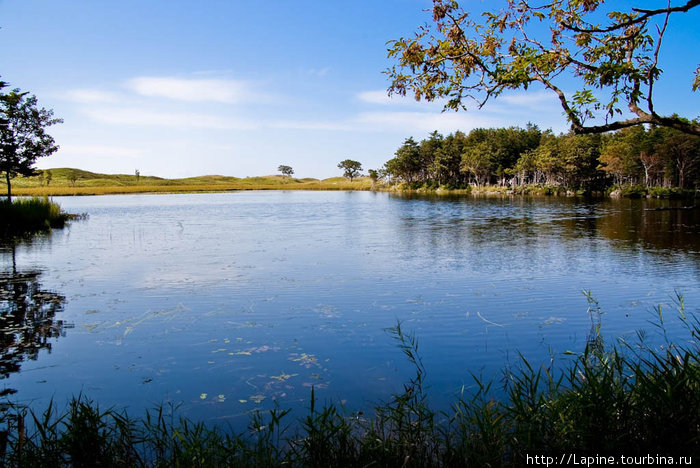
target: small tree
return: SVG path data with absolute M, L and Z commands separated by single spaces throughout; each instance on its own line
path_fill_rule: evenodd
M 639 172 L 639 156 L 629 144 L 629 143 L 621 138 L 616 139 L 612 139 L 603 146 L 599 159 L 600 164 L 599 169 L 613 175 L 617 184 L 621 185 L 626 182 L 631 185 L 637 182 L 636 176 Z
M 687 177 L 700 162 L 700 138 L 693 136 L 673 131 L 661 144 L 657 145 L 657 152 L 668 160 L 674 162 L 677 173 L 677 186 L 681 188 L 686 188 L 687 184 Z
M 492 171 L 494 162 L 497 156 L 495 148 L 489 142 L 481 141 L 472 146 L 468 147 L 465 151 L 462 156 L 461 170 L 472 175 L 475 183 L 478 187 L 488 184 L 490 175 Z
M 280 165 L 277 170 L 283 174 L 285 176 L 292 176 L 294 173 L 293 167 L 285 165 Z
M 368 172 L 369 176 L 372 181 L 372 187 L 373 189 L 376 185 L 378 180 L 379 180 L 380 176 L 378 171 L 374 169 L 369 169 Z
M 385 163 L 386 170 L 392 179 L 399 179 L 410 184 L 419 177 L 421 168 L 420 159 L 420 146 L 411 136 L 399 147 L 395 153 L 395 157 Z
M 652 179 L 657 175 L 659 171 L 663 169 L 663 157 L 657 153 L 653 153 L 641 152 L 639 158 L 641 163 L 643 167 L 645 179 L 645 186 L 649 188 L 652 184 Z
M 137 168 L 135 171 L 136 184 L 137 182 L 138 184 L 140 177 L 140 172 Z
M 35 96 L 30 96 L 16 88 L 6 95 L 2 90 L 7 84 L 0 81 L 0 173 L 4 172 L 7 185 L 7 198 L 10 202 L 12 197 L 11 186 L 11 179 L 17 175 L 30 176 L 36 174 L 33 166 L 37 158 L 47 156 L 54 153 L 58 148 L 53 138 L 45 132 L 47 127 L 63 121 L 53 117 L 53 111 L 37 107 L 37 100 Z
M 46 170 L 45 173 L 46 186 L 48 187 L 49 186 L 52 179 L 52 171 L 50 170 Z
M 70 171 L 67 175 L 67 179 L 70 183 L 72 187 L 75 187 L 76 182 L 78 178 L 78 175 L 76 171 Z
M 348 177 L 351 181 L 356 177 L 361 175 L 362 168 L 360 162 L 348 159 L 347 159 L 340 162 L 337 167 L 344 170 L 344 177 Z

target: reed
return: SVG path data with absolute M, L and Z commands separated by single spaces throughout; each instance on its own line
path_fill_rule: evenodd
M 84 396 L 75 397 L 64 411 L 58 412 L 52 402 L 42 414 L 18 405 L 5 404 L 0 413 L 0 462 L 6 466 L 257 466 L 390 466 L 417 467 L 488 466 L 522 466 L 533 456 L 614 456 L 619 464 L 619 456 L 672 456 L 683 456 L 686 463 L 700 455 L 700 323 L 696 316 L 688 317 L 680 295 L 677 309 L 689 335 L 682 345 L 667 340 L 663 347 L 622 342 L 608 347 L 600 335 L 600 312 L 594 300 L 589 308 L 592 321 L 589 343 L 563 372 L 544 366 L 536 367 L 522 358 L 520 369 L 506 374 L 506 397 L 493 398 L 492 384 L 476 378 L 478 390 L 474 395 L 458 397 L 449 412 L 432 411 L 425 387 L 426 370 L 421 361 L 415 336 L 404 332 L 400 323 L 389 331 L 414 367 L 415 374 L 391 400 L 374 408 L 369 414 L 347 412 L 339 404 L 318 405 L 313 388 L 308 415 L 292 420 L 288 409 L 254 413 L 247 431 L 236 433 L 176 416 L 176 408 L 159 407 L 138 420 L 114 409 L 104 410 Z M 665 332 L 663 315 L 659 309 L 659 328 Z
M 59 205 L 45 198 L 32 197 L 34 198 L 17 198 L 10 202 L 5 199 L 0 201 L 0 235 L 18 235 L 41 231 L 47 231 L 53 228 L 62 228 L 65 224 L 72 216 L 62 211 Z

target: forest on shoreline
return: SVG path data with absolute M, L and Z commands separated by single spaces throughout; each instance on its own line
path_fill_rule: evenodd
M 408 137 L 376 176 L 394 185 L 409 188 L 437 188 L 456 189 L 470 187 L 499 186 L 513 189 L 528 186 L 543 186 L 588 193 L 634 188 L 638 191 L 652 194 L 671 189 L 690 190 L 700 185 L 700 137 L 687 134 L 669 128 L 636 126 L 612 133 L 579 135 L 571 133 L 556 135 L 550 130 L 541 131 L 536 125 L 528 124 L 525 128 L 515 127 L 504 128 L 474 129 L 467 134 L 460 131 L 444 136 L 435 131 L 420 142 Z

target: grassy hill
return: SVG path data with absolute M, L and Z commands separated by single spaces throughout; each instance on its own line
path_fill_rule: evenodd
M 45 196 L 62 195 L 88 195 L 132 193 L 175 192 L 204 192 L 246 190 L 370 190 L 373 182 L 367 177 L 358 178 L 352 181 L 341 177 L 325 179 L 304 178 L 300 179 L 278 175 L 241 178 L 217 175 L 208 175 L 177 179 L 168 179 L 152 176 L 136 176 L 132 174 L 102 174 L 71 168 L 57 168 L 41 171 L 39 175 L 30 177 L 15 177 L 11 182 L 13 195 Z M 6 183 L 0 183 L 0 193 L 6 192 Z M 51 174 L 51 178 L 48 182 L 48 170 Z

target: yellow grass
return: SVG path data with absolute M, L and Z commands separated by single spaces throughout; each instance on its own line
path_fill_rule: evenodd
M 137 179 L 135 175 L 113 174 L 101 174 L 67 168 L 51 169 L 52 179 L 47 187 L 46 176 L 18 177 L 11 181 L 13 195 L 24 196 L 102 195 L 109 194 L 152 193 L 215 192 L 247 190 L 369 190 L 373 187 L 371 179 L 364 177 L 352 181 L 339 177 L 322 180 L 309 178 L 299 179 L 277 175 L 241 178 L 211 175 L 180 179 L 166 179 L 149 176 L 142 176 Z M 0 184 L 0 193 L 6 191 L 6 184 Z

